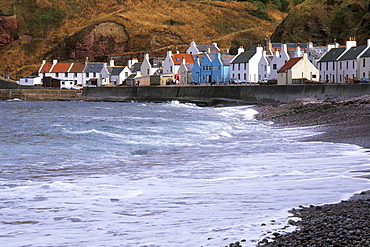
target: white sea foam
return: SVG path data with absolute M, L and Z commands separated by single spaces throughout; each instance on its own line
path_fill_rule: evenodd
M 253 119 L 254 110 L 250 107 L 204 108 L 173 102 L 159 104 L 147 103 L 56 102 L 51 105 L 46 102 L 23 102 L 20 110 L 29 112 L 37 107 L 40 111 L 24 114 L 20 118 L 8 120 L 17 123 L 0 126 L 1 133 L 18 133 L 4 135 L 0 144 L 0 189 L 1 229 L 0 246 L 34 246 L 107 246 L 225 246 L 232 242 L 246 239 L 242 246 L 255 246 L 262 235 L 281 229 L 287 224 L 290 208 L 305 205 L 335 202 L 348 197 L 353 193 L 370 187 L 369 180 L 358 178 L 359 174 L 352 171 L 362 170 L 361 175 L 368 175 L 370 167 L 369 157 L 365 150 L 352 145 L 317 142 L 300 142 L 300 137 L 312 134 L 313 130 L 309 128 L 278 128 Z M 12 102 L 2 102 L 0 117 L 5 120 L 19 111 Z

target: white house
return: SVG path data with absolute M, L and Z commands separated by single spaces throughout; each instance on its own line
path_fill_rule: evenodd
M 363 77 L 370 77 L 370 48 L 367 48 L 365 52 L 360 56 L 359 61 L 359 70 L 358 75 L 360 79 Z M 369 39 L 368 42 L 369 44 Z
M 114 86 L 122 85 L 125 84 L 125 80 L 131 75 L 131 70 L 126 66 L 108 66 L 108 69 L 110 77 L 110 83 Z
M 278 77 L 278 72 L 283 65 L 290 59 L 289 54 L 288 56 L 287 45 L 282 43 L 280 52 L 277 50 L 276 49 L 273 57 L 270 63 L 270 74 L 269 78 L 272 79 L 277 79 Z
M 321 58 L 317 63 L 320 75 L 319 77 L 320 81 L 327 82 L 325 83 L 333 82 L 337 82 L 339 81 L 338 72 L 337 74 L 338 61 L 337 61 L 340 56 L 343 55 L 346 50 L 346 48 L 345 47 L 333 48 L 331 50 L 329 46 L 328 50 L 329 48 L 330 50 L 323 56 Z
M 359 69 L 360 58 L 366 51 L 366 50 L 370 48 L 370 42 L 368 39 L 367 45 L 357 46 L 356 47 L 356 42 L 353 38 L 349 38 L 349 39 L 346 44 L 346 52 L 338 59 L 339 67 L 337 69 L 339 77 L 339 82 L 343 83 L 348 82 L 353 82 L 361 77 Z
M 197 45 L 193 40 L 190 44 L 190 45 L 186 52 L 188 54 L 196 55 L 198 54 L 207 53 L 212 54 L 220 52 L 220 50 L 217 45 L 217 43 L 213 43 L 210 45 Z
M 69 89 L 75 86 L 82 86 L 84 81 L 83 71 L 85 67 L 85 64 L 79 63 L 62 63 L 55 60 L 51 63 L 47 63 L 44 59 L 38 73 L 42 81 L 47 77 L 56 80 L 60 81 L 60 88 L 64 88 Z
M 308 59 L 307 53 L 303 53 L 303 57 L 291 58 L 278 72 L 278 85 L 294 84 L 298 84 L 303 83 L 307 80 L 314 81 L 319 81 L 319 71 Z
M 24 77 L 20 78 L 20 81 L 16 82 L 20 85 L 31 86 L 38 86 L 42 85 L 41 77 L 37 76 L 30 76 L 28 77 Z
M 260 59 L 258 67 L 258 81 L 261 82 L 265 79 L 268 79 L 270 76 L 270 67 L 269 62 L 267 58 L 266 51 L 263 51 L 263 53 Z
M 105 63 L 86 63 L 85 69 L 84 70 L 85 76 L 85 80 L 83 84 L 84 87 L 99 86 L 97 87 L 109 85 L 109 72 L 107 68 L 107 64 Z
M 178 73 L 179 77 L 179 83 L 182 85 L 189 84 L 191 81 L 192 83 L 192 69 L 194 65 L 194 63 L 187 63 L 185 58 L 182 58 L 182 61 L 177 73 Z
M 243 52 L 239 53 L 231 62 L 230 74 L 231 78 L 235 78 L 240 81 L 246 83 L 257 83 L 261 77 L 262 79 L 264 74 L 258 74 L 262 71 L 259 70 L 261 59 L 263 55 L 263 49 L 261 46 L 257 46 L 255 51 L 251 51 Z
M 163 73 L 166 74 L 170 73 L 174 74 L 178 74 L 178 71 L 184 59 L 186 64 L 194 64 L 194 60 L 191 54 L 181 54 L 177 53 L 173 54 L 171 50 L 167 51 L 167 54 L 163 64 Z

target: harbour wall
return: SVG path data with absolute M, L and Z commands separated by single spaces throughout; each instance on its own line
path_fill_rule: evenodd
M 200 105 L 204 105 L 231 104 L 229 105 L 242 104 L 275 103 L 287 103 L 302 98 L 315 95 L 343 96 L 354 97 L 364 95 L 370 95 L 370 84 L 305 84 L 301 85 L 238 85 L 216 86 L 189 85 L 183 86 L 153 86 L 147 87 L 143 86 L 131 87 L 106 87 L 84 88 L 83 93 L 83 98 L 91 100 L 114 101 L 141 101 L 160 102 L 172 100 L 176 100 L 196 103 Z
M 17 99 L 27 101 L 25 100 L 32 101 L 43 101 L 64 100 L 75 100 L 80 98 L 80 95 L 74 90 L 65 90 L 45 89 L 0 89 L 0 100 L 8 100 Z

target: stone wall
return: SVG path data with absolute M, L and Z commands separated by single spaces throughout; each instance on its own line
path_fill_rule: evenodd
M 314 84 L 308 84 L 306 85 L 254 85 L 256 86 L 244 85 L 216 86 L 163 86 L 141 87 L 111 87 L 89 88 L 84 88 L 83 93 L 84 98 L 92 100 L 125 101 L 135 100 L 140 101 L 147 101 L 158 102 L 162 101 L 175 100 L 193 102 L 204 102 L 204 104 L 213 105 L 219 102 L 228 102 L 232 104 L 280 103 L 286 103 L 291 102 L 297 99 L 320 94 L 326 94 L 332 96 L 348 96 L 352 97 L 370 94 L 370 84 L 334 84 L 330 85 Z
M 65 100 L 74 100 L 79 99 L 79 95 L 77 91 L 73 90 L 66 90 L 44 89 L 0 89 L 0 100 L 7 100 L 16 99 L 34 101 L 42 101 Z

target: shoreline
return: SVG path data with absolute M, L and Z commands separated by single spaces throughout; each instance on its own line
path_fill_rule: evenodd
M 259 113 L 254 117 L 258 120 L 265 121 L 271 121 L 278 126 L 302 127 L 310 126 L 322 133 L 301 140 L 306 141 L 317 141 L 353 144 L 366 149 L 370 149 L 370 95 L 352 98 L 346 97 L 332 97 L 325 95 L 317 95 L 286 104 L 259 105 L 255 107 Z M 260 241 L 257 246 L 362 246 L 370 246 L 370 189 L 354 195 L 347 200 L 342 200 L 341 202 L 316 206 L 312 205 L 305 207 L 297 205 L 298 209 L 294 208 L 289 211 L 294 217 L 299 217 L 297 221 L 289 220 L 289 224 L 298 227 L 295 231 L 286 234 L 283 230 L 272 233 L 271 237 L 267 237 Z M 369 174 L 362 177 L 370 179 Z M 370 173 L 366 170 L 357 172 Z M 239 246 L 232 243 L 232 246 Z

